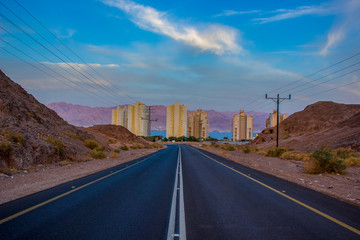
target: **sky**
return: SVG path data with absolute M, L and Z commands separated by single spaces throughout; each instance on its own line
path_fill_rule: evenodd
M 43 103 L 64 102 L 94 107 L 101 106 L 106 107 L 133 103 L 137 100 L 149 105 L 168 105 L 177 101 L 188 106 L 188 110 L 203 109 L 213 109 L 219 111 L 247 111 L 270 112 L 277 107 L 273 101 L 265 98 L 265 94 L 287 98 L 291 95 L 291 99 L 282 101 L 280 111 L 290 114 L 304 109 L 307 105 L 320 101 L 360 104 L 360 0 L 309 1 L 305 0 L 280 1 L 186 0 L 179 1 L 121 0 L 79 0 L 75 1 L 31 0 L 0 0 L 0 69 Z

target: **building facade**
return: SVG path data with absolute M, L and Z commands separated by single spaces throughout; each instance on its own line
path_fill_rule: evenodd
M 175 102 L 174 105 L 167 105 L 166 124 L 166 136 L 167 138 L 172 137 L 176 137 L 187 136 L 187 106 L 185 105 L 180 105 L 179 102 Z
M 120 125 L 128 129 L 129 131 L 138 136 L 150 136 L 150 132 L 149 123 L 150 123 L 148 107 L 143 103 L 137 102 L 133 105 L 129 105 L 125 107 L 118 106 L 117 108 L 112 110 L 112 124 L 116 125 Z
M 273 111 L 274 112 L 269 114 L 269 118 L 266 119 L 266 128 L 271 127 L 273 127 L 277 125 L 277 110 L 273 110 Z M 280 114 L 279 112 L 279 123 L 281 123 L 285 118 L 286 120 L 287 116 L 286 114 Z
M 243 110 L 240 110 L 240 113 L 233 116 L 232 123 L 231 136 L 233 141 L 250 140 L 254 139 L 253 138 L 253 119 L 251 115 L 249 115 L 245 114 Z
M 188 122 L 188 137 L 192 136 L 198 139 L 203 138 L 201 139 L 205 139 L 209 137 L 209 123 L 206 112 L 202 112 L 202 110 L 198 110 L 195 112 L 191 112 L 189 113 Z

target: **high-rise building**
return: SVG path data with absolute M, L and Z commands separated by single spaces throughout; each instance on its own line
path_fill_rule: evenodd
M 245 114 L 243 110 L 240 110 L 240 113 L 233 116 L 232 125 L 232 132 L 231 130 L 232 140 L 235 141 L 248 140 L 252 140 L 253 138 L 253 120 L 251 115 L 249 115 Z
M 134 105 L 129 105 L 125 107 L 118 106 L 117 108 L 112 110 L 112 124 L 116 125 L 120 125 L 128 129 L 129 131 L 138 136 L 150 136 L 149 129 L 149 113 L 148 108 L 145 104 L 137 101 Z
M 174 105 L 167 105 L 166 126 L 166 136 L 167 138 L 172 137 L 176 137 L 187 136 L 187 106 L 185 105 L 180 105 L 179 102 L 175 102 Z
M 269 114 L 269 118 L 266 119 L 266 125 L 267 129 L 269 127 L 273 127 L 277 125 L 277 110 L 273 110 L 273 111 L 274 112 Z M 279 123 L 281 123 L 285 118 L 286 120 L 287 116 L 286 114 L 280 114 L 279 112 Z
M 205 139 L 209 137 L 209 123 L 206 112 L 202 112 L 202 110 L 198 110 L 195 112 L 191 112 L 189 113 L 188 122 L 188 137 L 192 136 L 198 139 L 201 138 Z

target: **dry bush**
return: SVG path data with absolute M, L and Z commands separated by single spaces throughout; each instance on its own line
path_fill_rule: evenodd
M 102 159 L 106 157 L 105 153 L 102 151 L 100 151 L 95 148 L 93 150 L 89 152 L 90 156 L 93 158 L 98 159 Z
M 84 145 L 90 149 L 96 149 L 94 148 L 98 147 L 98 143 L 94 140 L 92 139 L 87 139 L 84 141 Z
M 1 130 L 0 134 L 2 135 L 10 142 L 19 144 L 23 146 L 25 143 L 25 138 L 23 134 L 16 132 L 14 132 L 10 130 Z
M 0 141 L 0 157 L 5 159 L 9 159 L 13 150 L 11 144 L 9 142 L 5 141 Z
M 54 146 L 55 149 L 57 154 L 59 155 L 61 159 L 65 159 L 67 156 L 66 157 L 65 147 L 64 143 L 60 140 L 52 136 L 50 136 L 45 139 L 44 140 Z
M 150 146 L 153 148 L 159 149 L 158 148 L 160 149 L 163 148 L 163 145 L 158 143 L 155 143 Z
M 279 157 L 284 153 L 288 151 L 288 149 L 287 148 L 279 147 L 278 148 L 274 148 L 269 150 L 268 151 L 266 155 L 266 156 L 271 157 Z
M 113 153 L 112 151 L 112 155 L 111 153 L 110 158 L 117 158 L 119 156 L 119 152 L 114 151 Z
M 315 150 L 311 155 L 311 159 L 304 164 L 304 168 L 307 173 L 313 174 L 324 173 L 324 172 L 331 173 L 342 173 L 346 169 L 346 165 L 343 160 L 326 147 L 322 147 L 318 150 Z
M 301 161 L 299 160 L 305 161 L 309 161 L 310 159 L 310 155 L 305 153 L 302 153 L 298 151 L 286 151 L 288 152 L 284 152 L 280 157 L 281 159 L 288 160 L 294 160 Z
M 360 166 L 360 157 L 359 157 L 353 156 L 355 157 L 350 157 L 346 159 L 345 158 L 345 163 L 347 167 L 358 166 Z
M 86 140 L 82 137 L 80 136 L 79 136 L 72 132 L 69 132 L 64 134 L 73 139 L 79 140 L 83 142 Z
M 126 151 L 130 149 L 126 146 L 128 145 L 124 145 L 120 147 L 120 149 Z

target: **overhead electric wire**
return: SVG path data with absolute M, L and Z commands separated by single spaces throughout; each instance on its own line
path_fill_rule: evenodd
M 38 61 L 32 57 L 21 50 L 14 46 L 10 43 L 2 39 L 0 39 L 0 41 L 4 42 L 13 48 L 42 66 L 47 69 L 53 72 L 57 75 L 65 79 L 72 84 L 63 81 L 56 77 L 33 64 L 25 60 L 17 55 L 2 47 L 0 48 L 2 49 L 8 53 L 12 55 L 26 63 L 32 66 L 46 74 L 55 79 L 59 81 L 72 88 L 74 88 L 74 84 L 77 87 L 79 91 L 85 94 L 91 93 L 93 96 L 90 97 L 95 97 L 99 100 L 104 103 L 106 103 L 106 100 L 103 100 L 101 96 L 100 96 L 94 92 L 90 91 L 85 91 L 82 85 L 77 84 L 71 80 L 61 74 L 50 68 L 45 64 Z
M 330 74 L 321 77 L 314 80 L 310 79 L 311 76 L 313 76 L 321 72 L 331 68 L 339 64 L 349 60 L 355 57 L 360 55 L 359 51 L 358 53 L 339 61 L 327 67 L 321 69 L 307 76 L 294 81 L 284 86 L 270 91 L 269 93 L 282 89 L 293 84 L 308 78 L 311 80 L 310 81 L 303 84 L 295 87 L 288 90 L 280 92 L 280 94 L 285 93 L 286 91 L 293 90 L 306 85 L 308 84 L 332 75 L 341 71 L 345 70 L 354 66 L 360 63 L 360 62 L 355 62 L 357 63 L 345 67 Z M 244 104 L 244 108 L 248 108 L 248 107 L 252 106 L 252 108 L 256 107 L 266 101 L 257 102 L 265 97 L 261 96 L 250 102 L 245 105 Z M 313 87 L 320 85 L 321 84 L 317 84 Z M 330 80 L 333 80 L 337 78 L 334 78 Z M 348 75 L 346 74 L 345 74 L 341 76 Z M 309 88 L 311 87 L 307 88 L 305 89 L 311 89 Z M 329 81 L 324 81 L 327 82 Z M 293 94 L 295 93 L 290 93 Z
M 48 32 L 55 38 L 65 47 L 78 58 L 82 62 L 91 69 L 99 76 L 105 81 L 112 85 L 113 84 L 104 77 L 89 64 L 84 61 L 80 56 L 69 47 L 60 39 L 54 34 L 37 18 L 32 14 L 21 4 L 16 0 L 13 1 L 17 4 L 26 12 L 36 21 Z M 114 86 L 115 89 L 119 91 L 122 91 L 124 95 L 131 99 L 135 101 L 137 101 L 138 100 L 130 96 L 122 89 L 120 89 Z
M 29 34 L 15 23 L 8 18 L 2 14 L 0 12 L 0 16 L 2 17 L 18 29 L 25 34 L 34 41 L 45 49 L 53 55 L 59 59 L 68 66 L 74 70 L 82 75 L 96 85 L 99 85 L 95 82 L 94 82 L 86 76 L 76 69 L 55 53 L 51 50 L 36 39 Z M 118 99 L 111 95 L 105 95 L 110 99 L 112 99 L 112 101 L 118 101 Z M 99 90 L 97 89 L 96 88 L 86 81 L 85 80 L 85 84 L 87 84 L 91 89 L 92 87 L 95 91 Z M 76 78 L 79 78 L 75 76 L 76 75 L 71 74 Z M 72 73 L 67 72 L 70 74 Z
M 110 91 L 106 86 L 107 85 L 103 84 L 100 80 L 94 81 L 96 80 L 92 74 L 89 73 L 85 70 L 77 63 L 59 49 L 49 41 L 41 34 L 28 24 L 13 11 L 7 7 L 7 6 L 0 2 L 1 5 L 3 6 L 28 27 L 35 33 L 59 52 L 59 53 L 79 67 L 80 69 L 91 77 L 95 79 L 95 80 L 93 80 L 77 69 L 72 66 L 72 65 L 68 63 L 61 57 L 60 57 L 52 51 L 51 52 L 59 59 L 81 75 L 91 82 L 97 85 L 103 89 L 103 90 L 109 94 L 118 101 L 116 97 L 120 96 L 119 95 L 115 93 Z M 13 23 L 10 19 L 1 14 L 5 19 L 13 25 L 14 25 L 14 21 Z M 121 98 L 125 99 L 127 103 L 128 100 L 124 98 L 124 97 L 120 95 Z M 23 31 L 23 32 L 29 36 L 26 32 Z

